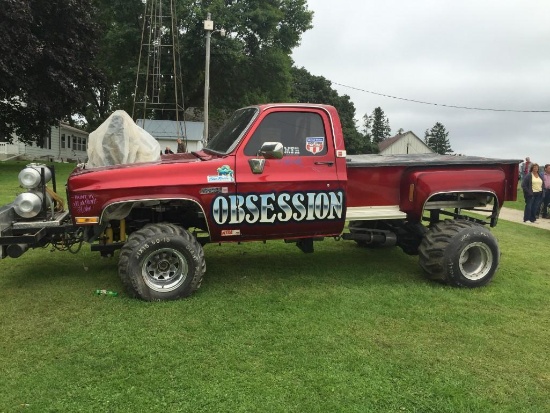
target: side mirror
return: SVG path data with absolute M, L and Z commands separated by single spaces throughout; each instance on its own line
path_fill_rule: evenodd
M 282 159 L 284 154 L 284 149 L 283 145 L 279 142 L 265 142 L 261 147 L 259 151 L 258 150 L 258 155 L 263 157 L 266 159 Z

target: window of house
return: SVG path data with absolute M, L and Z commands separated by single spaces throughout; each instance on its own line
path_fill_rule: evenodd
M 60 146 L 61 144 L 61 149 L 65 149 L 66 145 L 66 141 L 65 134 L 62 134 L 61 137 L 61 141 Z
M 51 127 L 48 131 L 48 133 L 46 134 L 38 141 L 36 146 L 41 148 L 44 149 L 51 149 Z
M 67 138 L 69 143 L 72 139 L 72 149 L 75 151 L 86 151 L 87 149 L 87 139 L 86 137 L 78 136 L 71 136 Z

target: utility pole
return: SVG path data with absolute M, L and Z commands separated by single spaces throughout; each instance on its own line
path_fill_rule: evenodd
M 223 28 L 218 30 L 214 30 L 214 23 L 211 19 L 211 13 L 207 13 L 207 18 L 204 22 L 204 29 L 206 32 L 206 47 L 205 70 L 205 78 L 204 101 L 204 120 L 203 147 L 207 145 L 208 139 L 208 126 L 209 104 L 209 85 L 210 63 L 210 48 L 211 34 L 218 31 L 223 38 L 225 35 L 225 31 Z
M 213 30 L 213 22 L 211 19 L 211 13 L 207 13 L 207 20 L 204 21 L 204 28 L 206 32 L 206 49 L 205 72 L 205 78 L 204 101 L 204 122 L 203 147 L 206 146 L 208 139 L 208 116 L 209 82 L 210 60 L 210 45 L 211 33 Z

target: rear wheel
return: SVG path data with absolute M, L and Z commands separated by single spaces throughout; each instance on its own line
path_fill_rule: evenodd
M 205 270 L 205 261 L 202 247 L 194 237 L 182 228 L 171 224 L 151 224 L 133 233 L 121 250 L 119 265 L 119 274 L 126 289 L 130 295 L 148 301 L 173 300 L 189 296 L 200 287 Z
M 455 286 L 464 287 L 478 287 L 487 284 L 492 278 L 498 266 L 500 254 L 497 242 L 489 230 L 479 224 L 468 221 L 454 220 L 444 220 L 432 226 L 424 238 L 419 248 L 420 264 L 429 278 L 439 280 Z

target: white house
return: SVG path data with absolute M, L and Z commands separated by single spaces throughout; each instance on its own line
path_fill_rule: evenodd
M 163 152 L 167 146 L 175 153 L 177 149 L 177 139 L 179 135 L 186 142 L 187 152 L 202 150 L 202 142 L 204 122 L 181 121 L 138 119 L 135 123 L 144 129 L 156 139 L 157 139 Z
M 410 154 L 433 153 L 433 151 L 420 139 L 411 131 L 409 131 L 404 133 L 398 134 L 393 137 L 384 140 L 378 144 L 380 154 L 386 155 L 395 154 Z
M 32 160 L 44 159 L 82 162 L 86 160 L 87 156 L 86 152 L 88 139 L 88 133 L 72 126 L 64 122 L 60 122 L 55 126 L 50 127 L 50 133 L 44 139 L 42 145 L 38 146 L 36 143 L 30 144 L 26 144 L 20 141 L 17 136 L 13 136 L 10 144 L 5 137 L 0 137 L 0 158 L 5 159 L 20 157 Z

